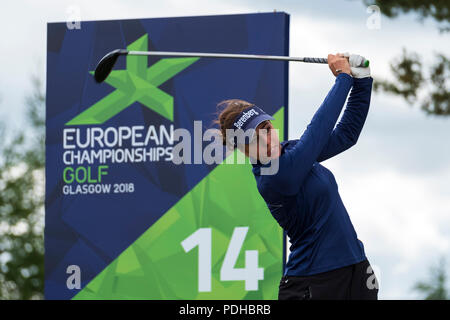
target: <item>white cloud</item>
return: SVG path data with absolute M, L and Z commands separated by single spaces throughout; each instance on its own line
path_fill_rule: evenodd
M 450 238 L 448 232 L 450 225 L 450 189 L 442 190 L 444 181 L 450 181 L 450 166 L 446 171 L 429 175 L 425 178 L 420 175 L 403 174 L 380 163 L 379 171 L 350 170 L 341 165 L 340 161 L 334 158 L 322 163 L 333 172 L 338 184 L 340 194 L 351 218 L 359 238 L 363 241 L 369 261 L 379 266 L 383 276 L 381 282 L 388 283 L 388 291 L 380 292 L 380 297 L 400 299 L 408 297 L 412 298 L 410 289 L 415 282 L 428 274 L 427 270 L 431 263 L 435 263 L 437 257 L 447 255 L 450 248 Z M 382 282 L 388 278 L 391 282 Z M 442 226 L 447 226 L 447 230 L 443 229 Z
M 398 256 L 409 259 L 418 255 L 427 248 L 432 248 L 443 253 L 450 248 L 450 239 L 439 231 L 440 223 L 450 223 L 450 217 L 446 219 L 441 213 L 445 211 L 450 212 L 450 198 L 445 198 L 437 193 L 433 184 L 427 183 L 420 177 L 405 175 L 389 169 L 383 169 L 367 173 L 358 171 L 341 173 L 343 178 L 339 179 L 339 170 L 335 170 L 335 175 L 340 182 L 339 187 L 340 193 L 353 220 L 358 229 L 363 234 L 382 250 L 388 248 Z M 433 177 L 437 179 L 442 177 Z

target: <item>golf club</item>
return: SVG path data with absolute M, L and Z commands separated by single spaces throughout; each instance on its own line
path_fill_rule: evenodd
M 296 61 L 310 63 L 317 63 L 328 64 L 327 58 L 294 57 L 284 56 L 258 55 L 240 54 L 207 53 L 185 52 L 145 51 L 130 51 L 123 49 L 116 49 L 105 55 L 99 62 L 95 70 L 95 74 L 94 75 L 96 82 L 100 83 L 105 80 L 113 68 L 119 56 L 124 55 L 136 55 L 159 56 L 193 57 L 220 58 L 250 59 L 271 60 L 292 61 Z M 365 58 L 359 67 L 369 67 L 369 62 Z

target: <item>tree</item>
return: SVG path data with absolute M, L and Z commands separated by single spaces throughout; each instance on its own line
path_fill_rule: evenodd
M 425 282 L 421 281 L 416 283 L 413 289 L 424 294 L 424 300 L 449 300 L 450 298 L 449 292 L 446 288 L 446 281 L 447 279 L 445 269 L 445 261 L 443 257 L 439 263 L 439 265 L 435 267 L 431 267 L 430 273 L 431 277 L 429 281 Z
M 446 55 L 442 53 L 435 53 L 435 62 L 429 69 L 427 73 L 424 73 L 420 56 L 416 53 L 403 48 L 403 52 L 401 56 L 390 63 L 390 67 L 394 77 L 395 81 L 391 82 L 386 80 L 376 80 L 374 84 L 374 89 L 401 96 L 410 104 L 418 104 L 423 111 L 428 115 L 450 116 L 450 94 L 449 90 L 450 68 L 450 62 Z M 412 12 L 416 13 L 421 23 L 426 18 L 434 19 L 440 32 L 445 33 L 450 32 L 450 1 L 446 0 L 431 1 L 415 0 L 393 0 L 389 1 L 379 0 L 363 0 L 366 5 L 377 5 L 380 9 L 381 13 L 390 18 L 394 18 L 400 14 Z M 418 99 L 422 92 L 425 98 Z
M 364 0 L 365 5 L 377 5 L 381 10 L 383 14 L 390 18 L 397 17 L 399 14 L 413 12 L 418 14 L 419 21 L 422 21 L 426 18 L 431 17 L 436 21 L 439 29 L 442 32 L 450 31 L 450 9 L 449 11 L 450 4 L 448 0 L 438 0 L 434 1 L 420 0 Z
M 34 91 L 26 98 L 27 110 L 28 129 L 17 133 L 10 133 L 11 139 L 5 138 L 9 128 L 4 122 L 0 124 L 1 133 L 0 146 L 0 299 L 38 299 L 43 298 L 44 268 L 44 243 L 43 238 L 44 216 L 44 175 L 45 153 L 44 149 L 45 141 L 45 97 L 41 81 L 36 77 L 32 77 Z
M 435 53 L 435 61 L 425 74 L 421 57 L 416 53 L 403 48 L 402 55 L 392 61 L 390 65 L 395 81 L 391 82 L 377 79 L 374 83 L 375 90 L 382 91 L 400 96 L 411 104 L 418 104 L 427 115 L 450 116 L 450 96 L 448 82 L 450 78 L 450 60 L 444 53 Z M 414 13 L 422 23 L 426 18 L 432 19 L 436 24 L 439 31 L 444 34 L 450 31 L 450 1 L 446 0 L 429 1 L 419 0 L 362 0 L 367 5 L 376 5 L 380 8 L 380 12 L 388 18 L 394 18 L 401 14 Z M 441 299 L 450 299 L 450 295 L 446 288 L 446 281 L 445 262 L 442 258 L 439 265 L 431 268 L 431 279 L 427 282 L 420 281 L 416 283 L 413 289 L 424 294 L 424 298 L 428 300 Z

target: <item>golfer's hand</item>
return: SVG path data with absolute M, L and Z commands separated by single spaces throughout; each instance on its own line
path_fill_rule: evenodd
M 342 55 L 337 54 L 335 55 L 329 54 L 328 57 L 328 64 L 330 69 L 335 76 L 336 76 L 341 73 L 346 73 L 351 76 L 351 70 L 349 62 L 347 58 Z
M 350 54 L 347 52 L 342 54 L 338 53 L 337 55 L 345 57 L 349 60 L 349 63 L 351 67 L 351 73 L 354 78 L 364 78 L 369 77 L 371 76 L 370 72 L 370 68 L 369 66 L 365 67 L 360 67 L 360 66 L 366 58 L 356 54 Z

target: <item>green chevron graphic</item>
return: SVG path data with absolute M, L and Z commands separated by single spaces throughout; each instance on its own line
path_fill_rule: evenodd
M 224 162 L 219 165 L 171 208 L 155 223 L 78 293 L 73 299 L 77 300 L 94 299 L 270 299 L 277 299 L 279 281 L 282 274 L 283 240 L 283 232 L 271 215 L 264 201 L 258 192 L 250 164 L 228 164 Z M 259 289 L 255 291 L 246 291 L 244 281 L 220 281 L 220 271 L 234 228 L 247 225 L 249 229 L 235 267 L 240 268 L 245 266 L 245 250 L 258 250 L 258 266 L 264 268 L 264 279 L 259 281 Z M 186 253 L 180 243 L 199 228 L 211 228 L 212 239 L 211 274 L 211 292 L 198 292 L 198 247 Z M 274 127 L 280 129 L 280 138 L 283 138 L 284 121 L 284 106 L 274 114 Z
M 113 70 L 104 82 L 117 89 L 101 100 L 100 100 L 71 120 L 65 125 L 78 125 L 101 124 L 108 120 L 135 102 L 138 102 L 173 122 L 173 97 L 158 88 L 162 84 L 179 73 L 198 60 L 200 58 L 172 58 L 162 59 L 150 67 L 147 67 L 147 56 L 135 56 L 127 55 L 126 60 L 126 70 Z M 145 35 L 126 47 L 128 50 L 143 51 L 147 50 L 148 46 L 148 35 Z M 93 75 L 95 71 L 89 71 Z

